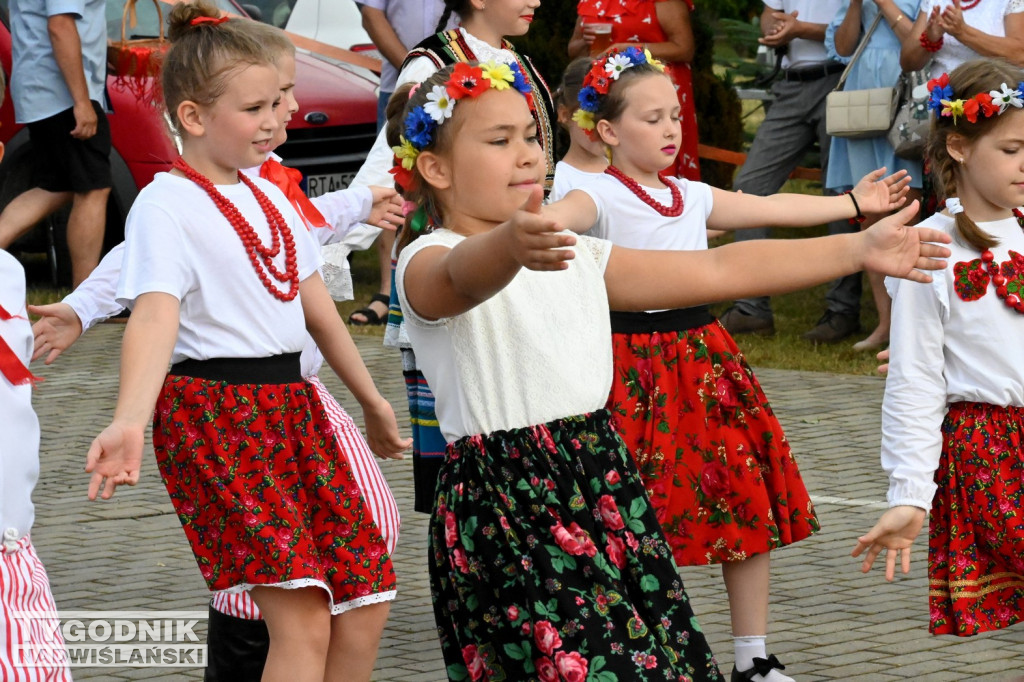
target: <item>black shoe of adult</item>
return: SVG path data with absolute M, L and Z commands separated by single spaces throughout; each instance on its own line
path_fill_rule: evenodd
M 785 666 L 772 654 L 767 659 L 755 657 L 753 660 L 754 665 L 749 669 L 744 671 L 740 671 L 734 666 L 731 673 L 730 682 L 751 682 L 755 676 L 760 675 L 764 677 L 770 674 L 773 669 L 784 670 Z
M 269 647 L 269 636 L 265 620 L 249 620 L 225 614 L 215 609 L 211 605 L 209 609 L 207 665 L 203 682 L 260 682 L 263 672 Z
M 765 336 L 773 335 L 775 331 L 773 319 L 749 314 L 742 311 L 737 306 L 732 306 L 719 317 L 719 321 L 731 335 L 750 334 Z
M 860 331 L 860 325 L 858 317 L 852 315 L 842 314 L 831 311 L 826 311 L 815 327 L 802 335 L 803 339 L 817 343 L 836 343 Z

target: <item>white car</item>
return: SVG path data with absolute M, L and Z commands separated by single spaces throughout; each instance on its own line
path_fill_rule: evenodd
M 375 51 L 372 41 L 363 28 L 359 8 L 353 0 L 245 0 L 239 3 L 252 17 L 299 35 L 338 47 L 360 52 Z

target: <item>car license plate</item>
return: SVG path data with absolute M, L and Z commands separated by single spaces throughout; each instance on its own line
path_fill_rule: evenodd
M 311 175 L 306 178 L 307 186 L 307 195 L 312 198 L 320 196 L 327 193 L 346 188 L 355 176 L 355 172 L 349 172 L 345 173 L 339 173 Z

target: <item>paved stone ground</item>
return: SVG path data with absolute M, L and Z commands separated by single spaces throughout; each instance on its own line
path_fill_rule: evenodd
M 770 649 L 787 664 L 787 672 L 802 682 L 822 680 L 1008 680 L 1024 673 L 1024 626 L 968 639 L 928 636 L 924 553 L 917 554 L 911 575 L 888 585 L 878 572 L 865 577 L 849 554 L 856 536 L 870 527 L 883 507 L 885 484 L 877 454 L 882 381 L 877 378 L 765 370 L 759 375 L 792 441 L 810 490 L 814 493 L 823 528 L 820 535 L 774 554 Z M 58 606 L 61 610 L 205 610 L 208 596 L 150 456 L 145 462 L 140 486 L 120 489 L 112 501 L 90 504 L 86 498 L 87 477 L 82 470 L 88 443 L 111 416 L 116 392 L 121 325 L 107 324 L 92 331 L 51 367 L 33 366 L 46 380 L 39 388 L 35 400 L 43 424 L 42 474 L 35 496 L 37 511 L 34 541 L 49 570 Z M 426 516 L 412 512 L 411 460 L 384 462 L 382 467 L 403 512 L 402 536 L 395 557 L 401 587 L 381 647 L 375 680 L 398 682 L 443 681 L 444 669 L 434 632 L 426 572 Z M 717 568 L 684 569 L 684 576 L 697 613 L 727 674 L 732 665 L 727 602 Z M 370 369 L 402 421 L 407 414 L 398 357 L 372 337 L 356 337 Z M 76 669 L 77 679 L 202 679 L 198 669 Z M 355 405 L 334 376 L 324 376 L 325 382 L 344 405 Z

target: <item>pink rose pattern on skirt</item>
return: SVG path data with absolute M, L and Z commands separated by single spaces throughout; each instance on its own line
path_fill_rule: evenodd
M 983 403 L 960 402 L 951 404 L 943 423 L 943 447 L 935 479 L 938 489 L 933 500 L 929 530 L 929 584 L 930 630 L 933 634 L 951 634 L 967 636 L 1007 627 L 1024 619 L 1024 513 L 1021 508 L 1024 479 L 1024 408 L 995 406 Z
M 680 577 L 628 454 L 609 424 L 607 411 L 531 427 L 466 438 L 450 445 L 438 486 L 438 500 L 431 524 L 429 565 L 435 613 L 449 679 L 506 681 L 721 680 L 717 665 L 693 614 Z
M 333 606 L 396 590 L 396 580 L 389 554 L 337 441 L 327 414 L 310 386 L 304 382 L 291 384 L 239 385 L 168 375 L 154 414 L 153 442 L 161 474 L 208 588 L 220 591 L 239 584 L 272 584 L 309 578 L 330 587 Z
M 645 334 L 613 334 L 615 377 L 608 403 L 615 426 L 633 456 L 651 502 L 679 565 L 699 565 L 741 560 L 803 539 L 820 529 L 813 507 L 784 433 L 744 356 L 718 321 L 689 331 Z

